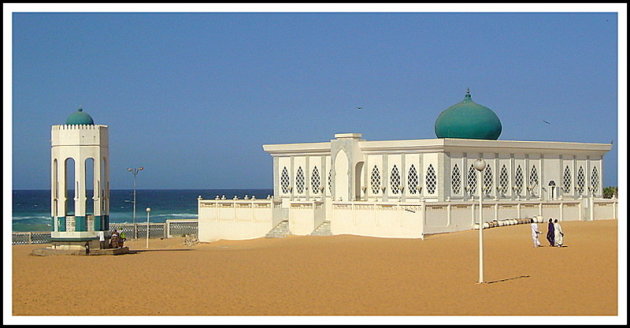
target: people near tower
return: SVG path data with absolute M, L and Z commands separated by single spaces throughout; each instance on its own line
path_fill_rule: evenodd
M 551 246 L 553 247 L 555 244 L 554 245 L 554 240 L 555 236 L 553 219 L 549 217 L 548 226 L 547 239 Z
M 118 248 L 119 240 L 119 234 L 117 230 L 115 229 L 114 229 L 111 235 L 110 244 L 111 247 L 114 248 Z
M 105 241 L 105 235 L 104 231 L 98 231 L 98 234 L 100 243 L 100 247 L 101 249 L 105 249 L 106 248 Z
M 561 225 L 558 223 L 558 219 L 555 219 L 554 222 L 554 233 L 555 243 L 557 247 L 562 247 L 563 245 L 563 236 L 564 236 Z
M 538 237 L 538 235 L 542 233 L 539 231 L 538 226 L 535 220 L 536 219 L 531 219 L 531 234 L 532 240 L 534 244 L 534 247 L 539 247 L 542 245 L 541 244 Z
M 124 247 L 124 243 L 126 240 L 126 233 L 123 231 L 120 232 L 119 241 L 119 247 Z

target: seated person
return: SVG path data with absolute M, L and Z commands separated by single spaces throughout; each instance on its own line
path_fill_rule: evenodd
M 118 247 L 119 241 L 119 235 L 116 229 L 115 228 L 111 235 L 110 244 L 111 247 L 116 248 Z

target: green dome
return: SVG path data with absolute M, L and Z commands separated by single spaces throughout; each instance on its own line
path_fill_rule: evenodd
M 82 108 L 79 108 L 78 110 L 69 116 L 66 120 L 65 124 L 68 125 L 94 125 L 94 122 L 92 118 L 89 114 L 85 113 Z
M 487 140 L 497 140 L 502 130 L 502 126 L 498 117 L 491 109 L 473 102 L 469 90 L 467 93 L 463 101 L 452 106 L 440 113 L 435 123 L 435 133 L 438 138 L 486 139 Z

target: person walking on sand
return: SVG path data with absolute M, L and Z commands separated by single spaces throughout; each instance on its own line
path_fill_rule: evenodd
M 555 238 L 554 226 L 552 218 L 550 218 L 548 222 L 548 226 L 547 239 L 552 247 L 554 246 L 554 236 Z
M 534 246 L 536 248 L 541 246 L 538 236 L 538 235 L 542 233 L 539 231 L 538 226 L 534 219 L 531 219 L 531 235 Z
M 562 247 L 563 245 L 563 238 L 564 234 L 563 233 L 562 228 L 558 222 L 558 219 L 555 219 L 554 222 L 554 231 L 555 243 L 557 247 Z

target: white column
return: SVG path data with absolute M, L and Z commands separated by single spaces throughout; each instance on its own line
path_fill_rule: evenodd
M 54 155 L 52 155 L 51 158 L 51 217 L 55 218 L 57 209 L 56 203 L 57 191 L 56 187 L 57 187 L 57 165 L 56 159 Z
M 451 204 L 449 204 L 451 203 L 447 204 L 447 227 L 450 227 L 451 223 Z
M 79 155 L 75 163 L 75 216 L 85 216 L 86 200 L 85 183 L 86 179 L 85 174 L 85 160 L 81 157 Z
M 93 203 L 94 217 L 101 215 L 101 185 L 100 187 L 101 179 L 101 167 L 100 154 L 97 155 L 93 162 L 93 191 L 94 195 L 93 199 L 94 205 Z
M 590 220 L 593 221 L 594 221 L 594 198 L 593 194 L 594 192 L 595 191 L 591 190 L 591 195 L 589 199 L 589 210 Z
M 67 160 L 58 157 L 58 206 L 57 215 L 61 217 L 61 216 L 65 217 L 67 214 L 67 188 L 66 184 L 67 168 Z

